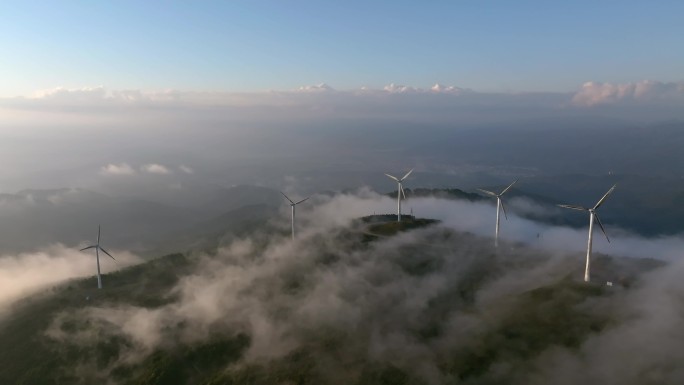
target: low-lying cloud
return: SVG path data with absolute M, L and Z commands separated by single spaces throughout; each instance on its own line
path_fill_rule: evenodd
M 531 214 L 537 217 L 548 217 L 558 215 L 576 215 L 558 210 L 549 210 L 535 204 L 524 198 L 514 198 L 507 202 L 508 212 L 508 220 L 504 219 L 502 213 L 500 235 L 501 239 L 511 242 L 520 242 L 547 250 L 567 252 L 580 252 L 586 250 L 587 229 L 579 229 L 562 226 L 554 226 L 524 218 L 517 214 Z M 418 217 L 441 219 L 444 225 L 461 232 L 467 232 L 486 237 L 493 237 L 495 225 L 496 207 L 494 202 L 472 202 L 461 200 L 448 200 L 436 198 L 412 198 L 403 202 L 403 213 L 411 211 Z M 647 258 L 674 260 L 684 257 L 684 238 L 680 236 L 667 236 L 648 238 L 605 224 L 611 243 L 607 242 L 598 228 L 594 229 L 594 248 L 595 252 L 624 257 Z M 310 216 L 302 217 L 311 227 L 316 223 L 325 223 L 332 222 L 339 226 L 352 219 L 374 213 L 396 213 L 396 200 L 364 189 L 357 195 L 343 195 L 317 206 Z
M 100 168 L 100 174 L 104 175 L 125 176 L 136 175 L 138 171 L 129 164 L 124 162 L 119 164 L 111 163 Z M 139 171 L 143 173 L 162 175 L 168 175 L 173 173 L 172 169 L 164 165 L 157 163 L 150 163 L 139 166 Z M 187 174 L 191 174 L 195 171 L 191 168 L 183 165 L 179 166 L 179 170 Z
M 678 108 L 684 98 L 684 83 L 645 80 L 626 84 L 588 82 L 582 85 L 577 92 L 522 92 L 512 93 L 480 92 L 451 85 L 436 84 L 431 87 L 424 88 L 392 83 L 380 89 L 367 88 L 339 90 L 325 83 L 305 86 L 292 90 L 253 92 L 204 92 L 173 90 L 156 91 L 134 90 L 113 90 L 101 86 L 76 89 L 60 88 L 38 92 L 31 97 L 0 98 L 0 109 L 6 112 L 8 118 L 17 116 L 9 111 L 38 111 L 74 116 L 87 116 L 108 122 L 122 120 L 122 112 L 127 111 L 126 118 L 135 117 L 139 121 L 144 118 L 177 120 L 181 116 L 214 120 L 219 118 L 230 120 L 256 119 L 270 121 L 284 118 L 297 120 L 312 118 L 354 118 L 417 119 L 431 123 L 448 121 L 476 123 L 492 122 L 494 112 L 501 121 L 533 115 L 539 117 L 559 117 L 592 115 L 599 111 L 615 118 L 625 117 L 619 113 L 629 113 L 630 118 L 642 116 L 642 120 L 683 118 Z M 612 106 L 605 110 L 596 110 L 600 106 Z M 657 115 L 653 114 L 652 107 L 658 107 Z M 615 110 L 620 106 L 630 108 Z
M 584 83 L 581 88 L 572 98 L 573 103 L 582 106 L 595 106 L 605 104 L 618 104 L 620 103 L 633 105 L 644 104 L 670 104 L 681 105 L 684 101 L 684 82 L 662 82 L 647 80 L 623 84 L 592 82 Z
M 68 248 L 61 244 L 55 244 L 38 251 L 21 253 L 16 255 L 0 255 L 0 315 L 6 311 L 9 305 L 22 298 L 43 289 L 72 278 L 92 276 L 96 275 L 96 260 L 94 252 L 81 252 L 74 248 Z M 110 251 L 117 258 L 116 263 L 108 258 L 101 258 L 101 272 L 105 274 L 142 261 L 139 257 L 126 251 L 114 250 Z M 93 279 L 93 288 L 97 282 Z
M 236 240 L 213 256 L 202 256 L 194 273 L 181 278 L 173 291 L 176 302 L 152 309 L 125 304 L 92 308 L 58 316 L 47 335 L 62 342 L 89 345 L 88 334 L 69 335 L 60 325 L 74 317 L 85 317 L 98 332 L 126 338 L 128 349 L 103 372 L 144 359 L 156 350 L 178 343 L 202 343 L 217 329 L 250 335 L 251 342 L 241 361 L 264 366 L 300 348 L 312 353 L 325 381 L 347 383 L 356 382 L 355 372 L 344 368 L 340 360 L 359 363 L 388 363 L 411 374 L 412 378 L 430 384 L 452 383 L 456 380 L 445 365 L 457 351 L 469 352 L 490 340 L 516 311 L 517 296 L 563 279 L 574 271 L 580 274 L 582 261 L 575 254 L 584 247 L 584 231 L 532 223 L 511 213 L 502 228 L 502 236 L 509 241 L 526 241 L 540 248 L 505 247 L 495 254 L 492 244 L 494 205 L 427 198 L 409 199 L 404 205 L 420 217 L 436 217 L 457 233 L 438 226 L 380 239 L 365 248 L 358 248 L 358 238 L 348 236 L 363 229 L 350 227 L 352 219 L 372 213 L 392 213 L 395 200 L 364 189 L 357 194 L 344 194 L 331 197 L 318 196 L 298 208 L 298 239 L 293 243 L 286 235 L 287 211 L 283 209 L 282 235 L 264 234 Z M 574 383 L 637 384 L 652 380 L 661 383 L 676 383 L 684 377 L 678 366 L 684 352 L 672 336 L 680 335 L 684 321 L 673 308 L 684 291 L 680 278 L 684 259 L 675 259 L 682 241 L 642 238 L 617 233 L 613 246 L 626 244 L 617 254 L 674 259 L 670 266 L 644 276 L 636 289 L 615 292 L 614 296 L 583 299 L 574 310 L 598 318 L 613 317 L 612 323 L 583 337 L 578 347 L 552 344 L 531 357 L 494 357 L 487 371 L 469 376 L 466 383 L 505 382 L 516 384 Z M 433 327 L 439 337 L 429 337 Z
M 160 164 L 152 163 L 153 164 L 148 164 L 141 166 L 141 170 L 148 173 L 154 174 L 167 175 L 172 173 L 170 169 L 165 166 Z
M 184 165 L 180 165 L 178 169 L 187 174 L 192 174 L 194 173 L 194 169 L 188 166 Z
M 117 164 L 109 164 L 101 168 L 101 174 L 106 175 L 113 175 L 117 176 L 122 175 L 132 175 L 136 173 L 135 169 L 132 168 L 129 164 L 125 163 L 121 163 Z

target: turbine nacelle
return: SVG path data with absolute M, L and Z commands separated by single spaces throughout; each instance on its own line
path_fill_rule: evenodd
M 503 212 L 506 220 L 507 220 L 507 215 L 505 207 L 503 203 L 502 197 L 513 185 L 517 183 L 518 180 L 515 180 L 498 194 L 494 192 L 491 191 L 478 188 L 477 190 L 478 190 L 484 193 L 489 196 L 497 198 L 497 203 L 500 205 Z
M 83 251 L 88 249 L 95 248 L 102 251 L 111 258 L 116 261 L 114 257 L 103 248 L 100 245 L 101 228 L 98 224 L 98 230 L 97 243 L 94 245 L 88 246 L 79 250 L 79 251 Z
M 400 183 L 404 181 L 412 172 L 415 169 L 411 169 L 410 171 L 405 174 L 402 178 L 398 178 L 389 174 L 385 173 L 385 175 L 394 180 Z
M 574 205 L 558 204 L 559 207 L 571 209 L 579 211 L 585 211 L 590 213 L 595 219 L 608 242 L 610 243 L 610 240 L 600 219 L 598 215 L 597 210 L 613 192 L 617 185 L 613 185 L 601 198 L 594 207 L 590 208 Z
M 80 251 L 91 249 L 96 249 L 97 272 L 98 284 L 98 289 L 102 288 L 100 268 L 99 255 L 99 251 L 103 252 L 115 261 L 117 260 L 107 251 L 100 245 L 100 241 L 101 229 L 98 224 L 98 229 L 97 244 L 93 245 L 82 248 Z
M 294 241 L 295 235 L 295 227 L 294 223 L 295 217 L 295 206 L 309 199 L 311 197 L 310 196 L 300 200 L 296 202 L 292 201 L 288 196 L 281 191 L 280 190 L 281 193 L 289 203 L 290 206 L 292 211 L 291 224 L 291 228 L 292 238 Z
M 303 199 L 299 201 L 295 202 L 293 201 L 286 195 L 281 191 L 281 194 L 290 202 L 290 206 L 293 207 L 311 198 L 310 197 L 310 196 Z
M 402 182 L 412 173 L 413 169 L 410 169 L 402 178 L 398 178 L 389 174 L 385 173 L 385 175 L 398 183 L 397 210 L 397 221 L 401 221 L 401 197 L 403 196 L 404 199 L 406 199 L 406 195 L 403 187 Z
M 411 169 L 410 171 L 405 174 L 402 178 L 398 178 L 389 174 L 385 173 L 385 175 L 399 183 L 398 184 L 398 194 L 404 195 L 403 196 L 405 200 L 406 198 L 405 191 L 404 191 L 402 182 L 411 174 L 414 169 Z
M 507 220 L 507 213 L 505 207 L 503 203 L 502 196 L 518 181 L 516 180 L 509 185 L 499 193 L 496 193 L 488 190 L 480 189 L 476 189 L 487 195 L 493 197 L 497 199 L 496 219 L 495 234 L 495 247 L 498 247 L 498 241 L 500 222 L 500 211 L 503 211 L 505 219 Z
M 608 236 L 597 212 L 597 210 L 613 192 L 617 185 L 613 185 L 601 198 L 594 207 L 588 208 L 581 206 L 560 204 L 557 206 L 579 211 L 589 212 L 590 216 L 589 231 L 587 245 L 586 263 L 584 280 L 588 283 L 590 276 L 590 261 L 592 248 L 593 230 L 593 225 L 595 221 L 598 224 L 607 240 L 610 244 L 610 240 Z

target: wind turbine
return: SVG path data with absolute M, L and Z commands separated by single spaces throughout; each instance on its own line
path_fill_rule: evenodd
M 399 179 L 389 174 L 384 174 L 393 180 L 397 181 L 398 185 L 397 208 L 398 206 L 397 217 L 397 221 L 400 222 L 401 220 L 401 196 L 403 195 L 405 200 L 406 198 L 405 193 L 403 189 L 402 182 L 412 173 L 413 169 L 412 169 L 407 173 L 403 176 L 403 177 Z
M 309 199 L 311 197 L 308 197 L 296 202 L 294 202 L 281 191 L 281 194 L 290 202 L 291 210 L 291 224 L 292 240 L 296 239 L 295 238 L 295 206 Z
M 613 191 L 617 185 L 613 185 L 596 204 L 593 208 L 586 208 L 582 206 L 559 204 L 558 206 L 565 208 L 582 211 L 588 211 L 590 215 L 589 231 L 588 238 L 584 282 L 588 282 L 590 278 L 590 260 L 592 248 L 593 228 L 594 218 L 598 224 L 609 243 L 610 241 L 596 211 Z
M 480 191 L 497 199 L 496 225 L 495 228 L 495 247 L 498 247 L 498 239 L 500 224 L 500 211 L 503 210 L 505 218 L 507 219 L 506 211 L 501 198 L 517 181 L 517 180 L 511 183 L 511 184 L 498 194 L 487 190 L 481 189 L 477 189 Z
M 97 243 L 94 245 L 89 246 L 79 250 L 83 251 L 88 249 L 95 248 L 96 252 L 97 268 L 98 290 L 102 288 L 102 286 L 100 269 L 99 252 L 100 250 L 110 257 L 114 260 L 115 260 L 113 256 L 106 251 L 105 249 L 100 246 L 100 227 L 98 224 L 98 230 Z

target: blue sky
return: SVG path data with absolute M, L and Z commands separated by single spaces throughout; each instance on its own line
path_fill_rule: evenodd
M 25 95 L 37 90 L 61 86 L 72 88 L 101 85 L 117 89 L 167 89 L 237 91 L 287 89 L 324 82 L 336 88 L 380 87 L 391 82 L 423 87 L 438 83 L 487 91 L 573 91 L 589 80 L 620 83 L 642 80 L 683 81 L 684 1 L 582 1 L 562 2 L 540 1 L 382 1 L 223 1 L 219 2 L 157 1 L 75 2 L 1 1 L 0 6 L 0 96 Z

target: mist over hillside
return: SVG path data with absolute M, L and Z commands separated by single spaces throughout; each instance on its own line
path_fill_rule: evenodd
M 583 266 L 582 245 L 574 249 L 559 239 L 573 239 L 572 230 L 548 229 L 540 243 L 525 245 L 515 240 L 541 227 L 513 216 L 503 229 L 506 240 L 498 252 L 493 248 L 491 234 L 493 221 L 491 204 L 416 197 L 416 210 L 426 216 L 447 210 L 441 224 L 364 242 L 364 227 L 353 219 L 376 208 L 381 212 L 394 206 L 394 200 L 363 190 L 358 193 L 316 197 L 309 207 L 302 206 L 298 239 L 292 243 L 287 232 L 286 211 L 280 211 L 284 221 L 257 228 L 210 253 L 171 256 L 105 276 L 106 288 L 95 293 L 93 279 L 78 280 L 17 305 L 0 330 L 0 341 L 31 333 L 30 351 L 0 353 L 0 379 L 21 373 L 21 383 L 95 382 L 161 384 L 190 383 L 211 384 L 291 382 L 345 384 L 576 383 L 637 384 L 652 382 L 675 384 L 683 378 L 677 364 L 684 352 L 673 340 L 683 327 L 675 303 L 682 292 L 680 246 L 671 245 L 672 263 L 599 255 L 595 262 L 595 284 L 579 283 Z M 661 239 L 617 238 L 614 244 L 630 244 L 616 253 L 669 258 Z M 36 310 L 47 316 L 38 321 L 20 324 Z M 584 231 L 576 233 L 578 243 L 583 243 Z M 607 279 L 616 283 L 611 288 L 601 284 Z M 643 347 L 648 345 L 649 355 L 642 354 Z M 36 361 L 48 354 L 52 359 Z

